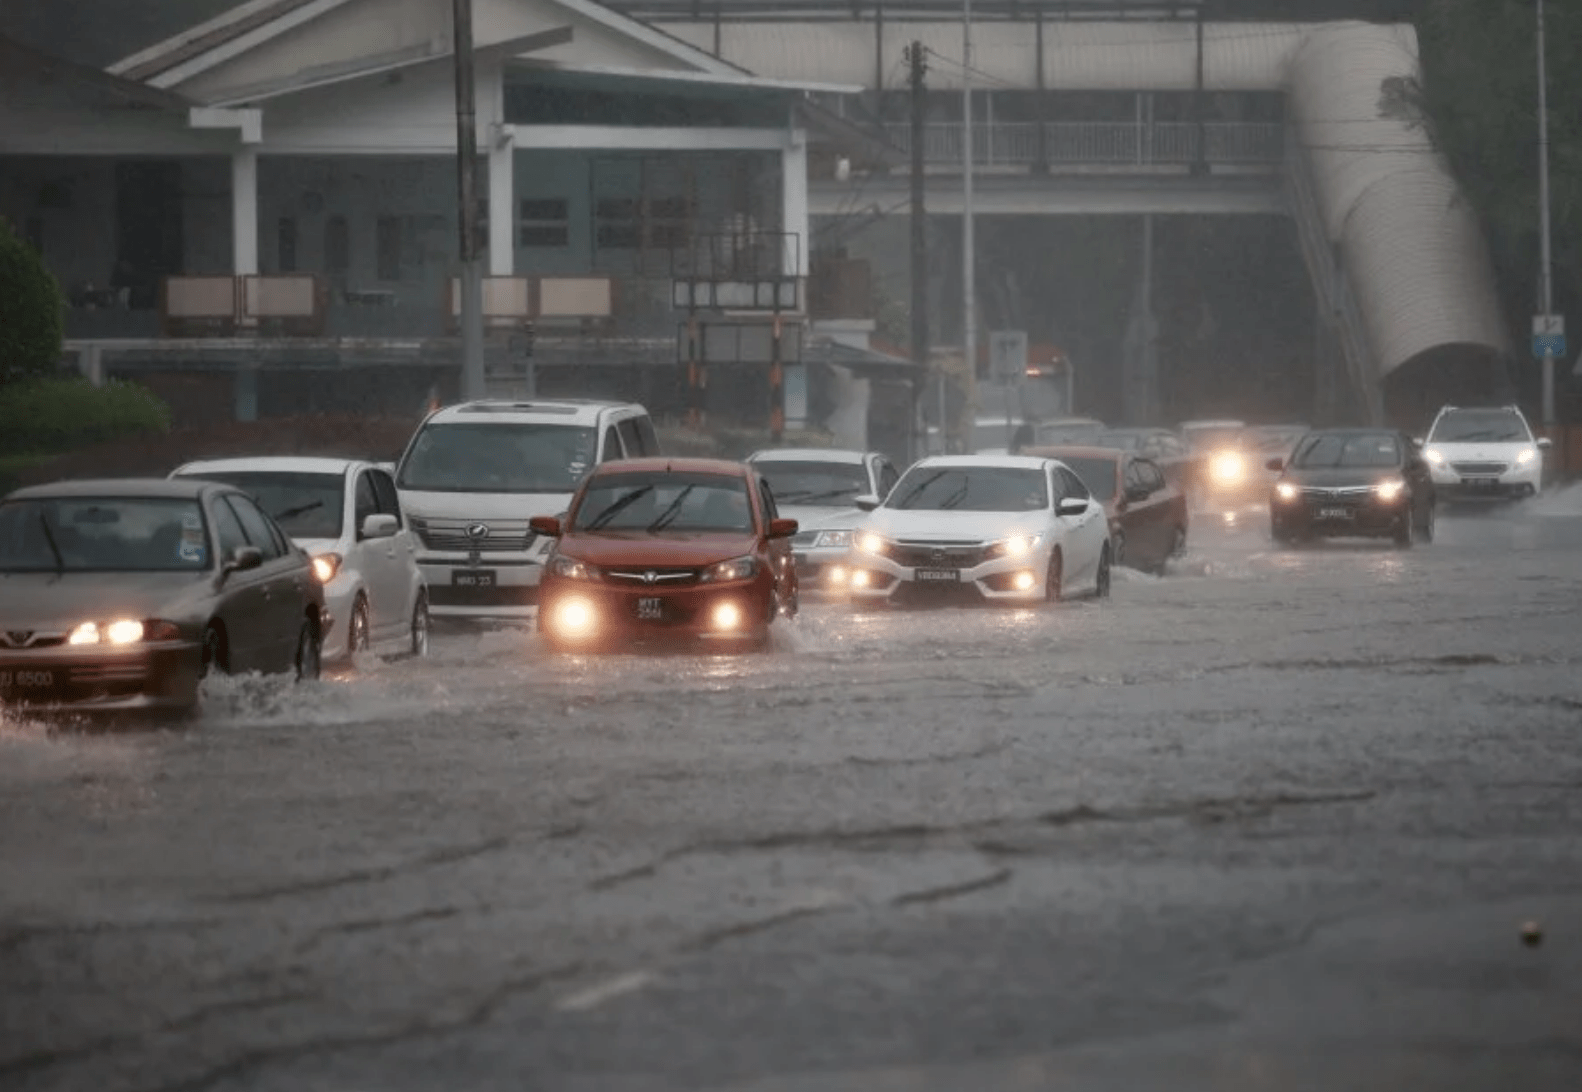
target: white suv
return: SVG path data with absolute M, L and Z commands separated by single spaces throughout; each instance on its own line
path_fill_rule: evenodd
M 1515 405 L 1499 407 L 1444 407 L 1439 411 L 1424 441 L 1423 456 L 1428 465 L 1439 496 L 1446 500 L 1500 500 L 1532 496 L 1541 489 L 1543 470 L 1543 452 L 1551 445 L 1548 439 L 1535 437 L 1525 417 Z
M 528 527 L 531 517 L 562 515 L 581 480 L 598 463 L 660 454 L 653 424 L 645 408 L 635 404 L 565 400 L 505 401 L 485 400 L 444 407 L 427 417 L 406 447 L 395 476 L 401 502 L 420 544 L 418 563 L 429 589 L 430 610 L 435 617 L 526 618 L 535 613 L 539 580 L 554 540 L 536 536 Z

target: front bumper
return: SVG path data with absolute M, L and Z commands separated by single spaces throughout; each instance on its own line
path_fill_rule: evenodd
M 773 580 L 765 572 L 746 581 L 659 589 L 646 585 L 628 586 L 550 578 L 542 589 L 537 629 L 561 648 L 599 650 L 633 643 L 692 641 L 732 643 L 761 640 L 772 620 Z M 592 618 L 587 626 L 574 630 L 566 626 L 564 610 L 571 603 L 580 603 Z M 735 624 L 721 624 L 718 611 L 727 604 L 735 608 Z
M 1276 538 L 1298 535 L 1320 537 L 1370 537 L 1394 534 L 1411 514 L 1410 497 L 1404 493 L 1394 500 L 1386 502 L 1371 492 L 1338 498 L 1316 498 L 1305 494 L 1292 501 L 1282 501 L 1276 498 L 1270 502 L 1271 529 Z
M 542 551 L 490 553 L 474 556 L 426 551 L 418 557 L 418 566 L 427 586 L 430 615 L 437 617 L 468 618 L 531 618 L 536 612 L 544 560 L 552 543 L 549 539 Z
M 931 569 L 925 566 L 904 566 L 885 556 L 853 551 L 845 554 L 848 594 L 854 602 L 941 605 L 990 602 L 1031 603 L 1045 599 L 1049 552 L 1040 550 L 1021 558 L 997 558 L 959 569 Z M 955 573 L 955 578 L 932 576 L 937 573 Z
M 143 709 L 185 709 L 196 704 L 202 648 L 197 642 L 169 641 L 118 647 L 62 645 L 39 649 L 0 650 L 0 706 L 32 710 L 67 709 L 75 711 Z
M 1498 470 L 1491 467 L 1459 468 L 1453 463 L 1430 467 L 1430 473 L 1439 497 L 1446 500 L 1464 502 L 1498 502 L 1534 496 L 1539 492 L 1542 478 L 1542 459 L 1525 466 Z
M 794 548 L 792 556 L 802 594 L 842 595 L 846 593 L 849 573 L 848 557 L 850 552 L 847 547 L 821 547 L 817 548 Z

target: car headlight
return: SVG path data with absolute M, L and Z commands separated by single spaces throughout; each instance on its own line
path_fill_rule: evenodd
M 1030 554 L 1037 546 L 1041 540 L 1042 535 L 1015 535 L 990 544 L 985 550 L 985 558 L 1007 557 L 1012 558 L 1023 558 Z
M 848 548 L 853 545 L 856 532 L 852 530 L 826 530 L 818 532 L 813 545 L 817 548 Z
M 863 552 L 876 555 L 885 555 L 889 549 L 889 541 L 883 536 L 873 532 L 866 532 L 857 536 L 855 544 L 857 548 Z
M 327 553 L 313 556 L 311 564 L 316 579 L 322 584 L 328 584 L 335 578 L 343 562 L 342 556 L 335 553 Z
M 1289 482 L 1278 482 L 1275 487 L 1275 493 L 1278 499 L 1285 502 L 1291 502 L 1296 500 L 1300 494 L 1300 489 L 1295 485 Z
M 550 561 L 547 567 L 551 575 L 577 580 L 595 580 L 599 578 L 599 569 L 577 559 L 563 555 L 556 555 Z
M 1438 467 L 1444 465 L 1446 460 L 1442 452 L 1434 448 L 1430 447 L 1424 450 L 1423 454 L 1424 458 L 1430 465 Z
M 757 574 L 758 563 L 755 557 L 749 555 L 717 563 L 706 567 L 699 575 L 699 583 L 711 583 L 728 582 L 748 579 Z
M 1243 480 L 1246 472 L 1245 461 L 1241 454 L 1234 452 L 1222 452 L 1213 457 L 1210 464 L 1210 475 L 1216 483 L 1224 485 L 1236 484 Z
M 1375 487 L 1375 493 L 1379 499 L 1385 502 L 1393 502 L 1400 497 L 1405 487 L 1405 482 L 1398 480 L 1389 480 L 1378 483 Z
M 75 627 L 68 636 L 67 643 L 73 646 L 106 644 L 113 645 L 125 645 L 147 640 L 170 640 L 179 636 L 179 628 L 175 623 L 163 620 L 143 621 L 131 619 L 119 619 L 107 622 L 84 622 Z
M 1515 462 L 1517 466 L 1525 466 L 1532 462 L 1537 457 L 1538 453 L 1535 448 L 1525 448 L 1516 457 Z

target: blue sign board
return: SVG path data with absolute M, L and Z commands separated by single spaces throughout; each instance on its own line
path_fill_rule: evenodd
M 1534 357 L 1539 358 L 1551 357 L 1556 358 L 1563 358 L 1566 354 L 1566 338 L 1564 334 L 1534 334 L 1532 340 L 1532 350 Z

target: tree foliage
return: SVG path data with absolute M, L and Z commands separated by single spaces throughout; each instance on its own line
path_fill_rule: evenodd
M 38 254 L 0 219 L 0 385 L 30 375 L 48 374 L 60 366 L 63 332 L 63 301 L 57 282 L 44 266 Z

